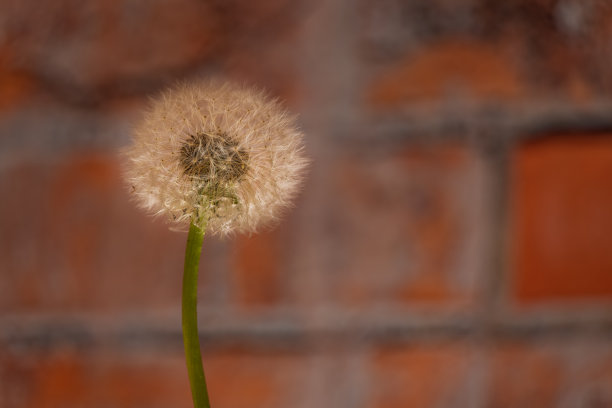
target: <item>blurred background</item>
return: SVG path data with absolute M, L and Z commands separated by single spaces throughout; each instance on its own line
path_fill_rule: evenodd
M 129 130 L 150 97 L 178 81 L 218 75 L 266 88 L 299 115 L 312 163 L 307 183 L 296 204 L 277 228 L 251 237 L 204 240 L 198 308 L 204 359 L 213 408 L 277 408 L 612 407 L 612 2 L 591 0 L 155 0 L 0 1 L 0 408 L 191 408 L 180 330 L 180 287 L 186 235 L 136 210 L 122 181 L 117 151 L 129 142 Z

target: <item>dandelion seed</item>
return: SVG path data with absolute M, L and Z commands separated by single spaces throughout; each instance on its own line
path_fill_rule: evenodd
M 192 85 L 182 85 L 168 91 L 155 101 L 135 130 L 133 144 L 125 151 L 128 158 L 126 177 L 130 185 L 136 186 L 132 192 L 140 205 L 152 213 L 162 215 L 179 224 L 194 223 L 212 233 L 253 232 L 260 226 L 276 219 L 282 209 L 288 205 L 297 191 L 307 162 L 303 154 L 302 135 L 295 125 L 295 120 L 275 101 L 258 92 L 234 84 L 211 81 L 203 81 Z

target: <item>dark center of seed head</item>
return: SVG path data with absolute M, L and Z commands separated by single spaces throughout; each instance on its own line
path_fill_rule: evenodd
M 214 183 L 214 184 L 231 182 L 239 180 L 247 171 L 247 164 L 249 156 L 247 152 L 239 147 L 237 143 L 226 134 L 214 134 L 203 133 L 195 135 L 191 135 L 184 143 L 180 151 L 180 161 L 185 175 L 194 177 L 206 183 Z

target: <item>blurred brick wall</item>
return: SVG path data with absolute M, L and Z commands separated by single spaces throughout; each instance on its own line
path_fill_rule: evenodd
M 185 236 L 135 210 L 121 181 L 117 150 L 128 142 L 129 128 L 150 96 L 177 80 L 219 74 L 267 88 L 300 114 L 313 164 L 305 187 L 295 207 L 277 229 L 249 238 L 205 239 L 199 298 L 204 361 L 214 408 L 271 408 L 612 407 L 612 4 L 603 0 L 415 0 L 211 1 L 207 0 L 33 1 L 6 0 L 0 3 L 0 408 L 186 408 L 191 405 L 180 334 L 180 285 Z

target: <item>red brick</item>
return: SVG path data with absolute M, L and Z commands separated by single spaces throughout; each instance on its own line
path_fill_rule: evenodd
M 534 407 L 543 408 L 566 407 L 608 407 L 612 402 L 612 352 L 607 340 L 597 341 L 582 339 L 569 342 L 551 341 L 499 343 L 486 347 L 469 343 L 426 342 L 380 349 L 375 353 L 368 368 L 370 396 L 367 406 L 372 408 L 417 407 L 464 407 L 481 406 L 494 408 Z
M 330 271 L 327 276 L 329 295 L 333 301 L 352 306 L 367 307 L 373 304 L 397 304 L 424 303 L 434 305 L 468 305 L 477 291 L 476 282 L 480 265 L 475 253 L 481 240 L 479 223 L 483 207 L 481 163 L 475 153 L 461 147 L 437 146 L 433 147 L 408 147 L 393 153 L 379 154 L 373 153 L 368 156 L 338 158 L 337 166 L 331 174 L 329 192 L 331 198 L 328 224 L 329 236 L 328 258 Z
M 570 367 L 571 378 L 568 382 L 571 386 L 569 391 L 565 391 L 564 399 L 567 401 L 567 406 L 606 407 L 612 406 L 612 350 L 608 341 L 594 346 L 589 344 L 583 345 L 580 349 L 576 350 L 569 361 Z
M 593 3 L 520 0 L 506 1 L 482 0 L 449 2 L 444 0 L 416 1 L 377 0 L 365 2 L 359 20 L 358 43 L 365 58 L 365 67 L 373 80 L 366 93 L 369 102 L 380 107 L 394 107 L 401 103 L 438 102 L 442 100 L 502 103 L 506 105 L 519 101 L 550 100 L 580 104 L 598 98 L 606 99 L 612 89 L 608 66 L 607 41 L 611 31 L 612 8 L 609 2 L 597 1 Z
M 512 218 L 515 223 L 512 242 L 514 255 L 513 294 L 520 303 L 528 303 L 566 299 L 612 299 L 612 257 L 610 233 L 612 226 L 612 135 L 577 134 L 572 136 L 554 135 L 539 142 L 524 144 L 517 149 L 512 158 Z
M 122 1 L 106 2 L 91 2 L 86 5 L 67 1 L 42 1 L 34 8 L 25 3 L 17 4 L 4 8 L 8 17 L 7 36 L 20 50 L 16 63 L 26 61 L 32 71 L 55 77 L 67 75 L 63 80 L 79 86 L 97 87 L 122 78 L 137 75 L 149 75 L 155 72 L 178 68 L 206 57 L 212 52 L 218 30 L 211 7 L 205 3 L 186 0 L 171 3 L 162 1 L 128 4 Z M 61 57 L 57 52 L 58 47 L 62 49 Z
M 80 352 L 73 350 L 60 350 L 44 354 L 34 352 L 5 356 L 0 373 L 0 401 L 2 408 L 43 408 L 100 407 L 133 408 L 137 407 L 166 408 L 192 407 L 192 404 L 185 364 L 182 354 L 135 352 L 126 353 L 105 351 Z M 229 350 L 204 354 L 204 363 L 212 406 L 222 408 L 247 408 L 255 405 L 276 408 L 295 406 L 295 399 L 302 381 L 303 361 L 298 355 L 277 355 Z
M 227 350 L 229 351 L 204 354 L 204 362 L 211 399 L 211 405 L 215 407 L 240 408 L 249 408 L 255 406 L 278 408 L 297 406 L 301 403 L 302 399 L 309 397 L 303 388 L 307 372 L 305 368 L 307 360 L 304 355 L 279 352 L 261 353 L 255 353 L 244 350 Z
M 488 407 L 502 408 L 507 407 L 539 407 L 544 408 L 551 407 L 557 407 L 564 375 L 565 367 L 562 360 L 558 354 L 542 348 L 536 349 L 524 345 L 505 347 L 497 350 L 492 354 L 491 363 L 491 376 L 489 388 Z
M 0 374 L 5 391 L 0 396 L 3 408 L 20 408 L 37 407 L 41 408 L 104 407 L 130 408 L 139 406 L 156 407 L 189 407 L 191 403 L 188 379 L 182 358 L 159 355 L 142 355 L 92 354 L 66 350 L 43 355 L 35 353 L 26 353 L 15 355 L 5 359 Z
M 10 63 L 14 68 L 25 69 L 55 86 L 54 90 L 65 96 L 76 90 L 83 93 L 93 92 L 98 96 L 110 92 L 123 94 L 141 90 L 154 82 L 167 80 L 172 76 L 193 72 L 204 64 L 219 67 L 240 54 L 246 49 L 261 49 L 268 57 L 258 62 L 274 59 L 274 52 L 269 52 L 286 32 L 295 27 L 296 15 L 293 3 L 283 0 L 260 2 L 239 1 L 221 4 L 208 1 L 187 0 L 169 1 L 164 0 L 146 1 L 97 1 L 82 3 L 67 0 L 38 2 L 35 7 L 27 3 L 13 2 L 1 8 L 7 22 L 5 29 L 6 40 L 18 51 Z M 268 36 L 275 41 L 261 41 Z M 222 74 L 227 74 L 227 70 L 219 69 Z
M 516 99 L 523 93 L 522 85 L 512 60 L 497 48 L 484 42 L 464 41 L 452 40 L 430 45 L 413 55 L 409 55 L 402 61 L 386 69 L 372 81 L 368 90 L 368 100 L 378 107 L 390 107 L 405 103 L 418 101 L 423 102 L 437 101 L 446 97 L 459 95 L 484 100 L 502 101 Z
M 232 269 L 236 300 L 239 304 L 253 306 L 273 305 L 283 298 L 282 274 L 286 271 L 281 270 L 283 253 L 282 236 L 279 230 L 255 234 L 249 237 L 245 236 L 236 237 Z
M 170 231 L 164 222 L 147 216 L 132 203 L 121 176 L 118 163 L 114 156 L 100 153 L 78 152 L 56 161 L 24 162 L 4 168 L 0 175 L 0 223 L 4 227 L 0 248 L 0 310 L 7 311 L 42 310 L 48 311 L 139 310 L 161 307 L 177 308 L 180 303 L 181 277 L 186 234 Z M 212 261 L 216 254 L 208 252 L 203 262 Z M 202 273 L 203 286 L 210 290 L 206 284 L 208 274 Z M 204 304 L 209 297 L 204 295 L 201 300 Z
M 295 45 L 299 43 L 298 32 L 299 24 L 294 24 L 286 29 L 281 36 L 277 36 L 272 43 L 260 43 L 252 44 L 248 47 L 242 47 L 226 56 L 221 61 L 223 74 L 240 81 L 244 81 L 257 87 L 264 89 L 272 95 L 279 98 L 286 105 L 293 106 L 297 105 L 302 95 L 301 81 L 298 77 L 298 63 L 300 59 L 300 48 Z
M 612 405 L 612 354 L 608 343 L 586 341 L 567 344 L 557 343 L 540 343 L 536 344 L 522 343 L 500 345 L 491 352 L 488 381 L 487 402 L 486 406 L 493 408 L 528 407 L 607 407 Z
M 10 53 L 7 55 L 0 49 L 0 110 L 5 110 L 11 108 L 15 108 L 27 101 L 36 88 L 36 84 L 32 76 L 25 72 L 20 70 L 8 69 L 4 60 L 11 57 Z
M 446 344 L 430 344 L 411 347 L 393 348 L 378 351 L 373 359 L 370 373 L 373 379 L 370 384 L 371 396 L 371 402 L 366 406 L 374 408 L 394 408 L 417 407 L 421 408 L 446 407 L 464 407 L 475 406 L 470 384 L 474 372 L 472 368 L 475 362 L 474 353 L 468 348 L 463 346 Z

